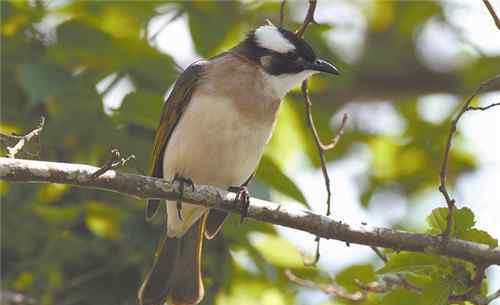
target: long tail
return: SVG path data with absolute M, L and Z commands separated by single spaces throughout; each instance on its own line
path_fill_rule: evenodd
M 204 291 L 201 274 L 201 258 L 203 238 L 206 216 L 202 216 L 181 238 L 172 238 L 166 237 L 166 233 L 160 242 L 156 251 L 153 266 L 143 283 L 139 291 L 138 297 L 141 305 L 162 305 L 168 300 L 170 305 L 190 305 L 199 303 L 203 297 Z

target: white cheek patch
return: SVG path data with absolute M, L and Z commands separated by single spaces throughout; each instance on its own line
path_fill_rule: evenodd
M 257 44 L 261 47 L 280 53 L 286 53 L 296 50 L 295 46 L 287 39 L 283 36 L 281 32 L 275 26 L 268 25 L 262 26 L 255 30 L 255 36 Z
M 291 74 L 273 75 L 263 72 L 265 78 L 268 83 L 278 98 L 282 99 L 290 90 L 296 87 L 303 81 L 312 75 L 318 73 L 317 71 L 306 70 L 299 73 Z

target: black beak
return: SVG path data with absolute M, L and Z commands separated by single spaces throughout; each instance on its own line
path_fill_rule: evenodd
M 340 73 L 336 67 L 330 63 L 324 60 L 320 59 L 316 59 L 313 63 L 309 64 L 309 65 L 308 69 L 315 70 L 313 71 L 323 72 L 336 75 L 339 75 Z

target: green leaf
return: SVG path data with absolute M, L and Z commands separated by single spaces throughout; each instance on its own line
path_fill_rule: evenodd
M 358 291 L 359 287 L 356 285 L 354 280 L 357 279 L 364 283 L 368 283 L 376 280 L 376 275 L 372 265 L 354 265 L 343 270 L 337 274 L 335 278 L 335 282 L 341 285 L 347 289 L 351 291 Z
M 220 44 L 222 44 L 225 38 L 240 19 L 240 3 L 235 1 L 199 1 L 195 2 L 185 2 L 188 10 L 188 19 L 190 31 L 195 45 L 196 51 L 204 57 L 213 56 Z M 210 29 L 207 31 L 207 25 L 210 25 Z
M 492 247 L 498 247 L 498 240 L 494 238 L 487 232 L 482 230 L 476 229 L 471 229 L 467 231 L 461 236 L 461 240 L 462 239 L 479 243 L 486 244 Z
M 80 206 L 56 206 L 38 205 L 34 207 L 33 212 L 39 216 L 52 226 L 74 224 L 78 219 L 81 214 L 82 210 Z
M 292 198 L 298 202 L 308 207 L 309 207 L 305 198 L 302 192 L 292 179 L 291 180 L 277 164 L 274 160 L 269 157 L 264 156 L 260 162 L 257 172 L 258 179 L 262 181 L 275 190 L 279 192 Z
M 376 272 L 380 274 L 391 273 L 412 273 L 423 274 L 431 272 L 437 270 L 439 262 L 439 258 L 435 256 L 421 253 L 402 252 L 390 256 L 389 260 L 384 266 Z
M 46 98 L 50 96 L 57 96 L 76 88 L 76 84 L 71 74 L 61 66 L 48 63 L 28 63 L 20 66 L 18 72 L 19 83 L 29 97 L 31 106 L 34 106 L 45 101 Z
M 119 239 L 122 235 L 120 220 L 121 216 L 120 210 L 114 208 L 101 202 L 92 201 L 86 203 L 85 206 L 86 213 L 85 222 L 89 230 L 93 232 L 97 236 L 110 239 L 115 240 Z
M 251 244 L 267 259 L 275 266 L 286 268 L 300 268 L 304 267 L 303 258 L 295 246 L 285 239 L 279 236 L 269 235 L 267 234 L 255 233 L 250 240 Z
M 157 127 L 160 117 L 163 102 L 163 98 L 159 93 L 148 91 L 135 91 L 137 92 L 132 92 L 126 95 L 120 107 L 113 112 L 113 118 L 117 123 L 126 124 L 132 123 L 153 129 L 153 130 Z
M 448 298 L 451 293 L 451 283 L 445 279 L 433 279 L 433 282 L 427 287 L 424 290 L 420 297 L 420 302 L 417 304 L 436 305 L 443 305 L 448 303 Z
M 245 280 L 239 279 L 231 285 L 231 289 L 225 289 L 217 296 L 215 304 L 224 305 L 284 305 L 292 303 L 282 289 L 278 289 L 276 286 L 261 280 Z
M 54 60 L 65 65 L 80 67 L 84 67 L 93 71 L 98 71 L 102 77 L 117 72 L 128 73 L 136 88 L 162 92 L 172 83 L 177 75 L 171 57 L 158 51 L 147 44 L 144 40 L 127 38 L 116 38 L 109 34 L 79 21 L 71 20 L 60 25 L 57 29 L 58 43 L 49 49 L 49 56 Z
M 461 238 L 461 237 L 466 231 L 471 229 L 475 225 L 474 214 L 469 208 L 465 207 L 463 208 L 454 210 L 453 219 L 454 217 L 454 225 L 451 231 L 451 236 L 457 237 Z M 436 234 L 440 234 L 444 232 L 446 228 L 447 222 L 448 208 L 435 208 L 427 218 L 427 222 L 431 228 L 429 233 Z
M 488 232 L 474 228 L 475 221 L 473 212 L 468 208 L 465 207 L 454 211 L 454 225 L 451 231 L 451 236 L 465 240 L 486 244 L 493 247 L 498 247 L 498 240 L 492 237 Z M 438 208 L 433 210 L 431 214 L 426 218 L 430 228 L 429 232 L 433 234 L 441 234 L 445 230 L 447 222 L 448 208 Z
M 385 295 L 382 299 L 381 304 L 388 305 L 410 305 L 423 304 L 419 302 L 421 297 L 416 293 L 404 288 L 400 288 L 391 291 Z

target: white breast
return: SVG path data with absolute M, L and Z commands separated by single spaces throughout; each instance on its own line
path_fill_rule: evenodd
M 224 188 L 241 185 L 255 170 L 263 152 L 264 147 L 271 135 L 274 122 L 269 122 L 261 124 L 249 120 L 241 116 L 230 99 L 226 97 L 209 97 L 205 95 L 195 93 L 171 136 L 165 151 L 163 167 L 165 179 L 170 180 L 177 174 L 190 178 L 197 184 L 207 184 Z M 183 204 L 183 223 L 178 219 L 175 208 L 175 204 L 168 204 L 168 227 L 170 236 L 177 236 L 182 233 L 201 216 L 204 210 L 194 206 Z

